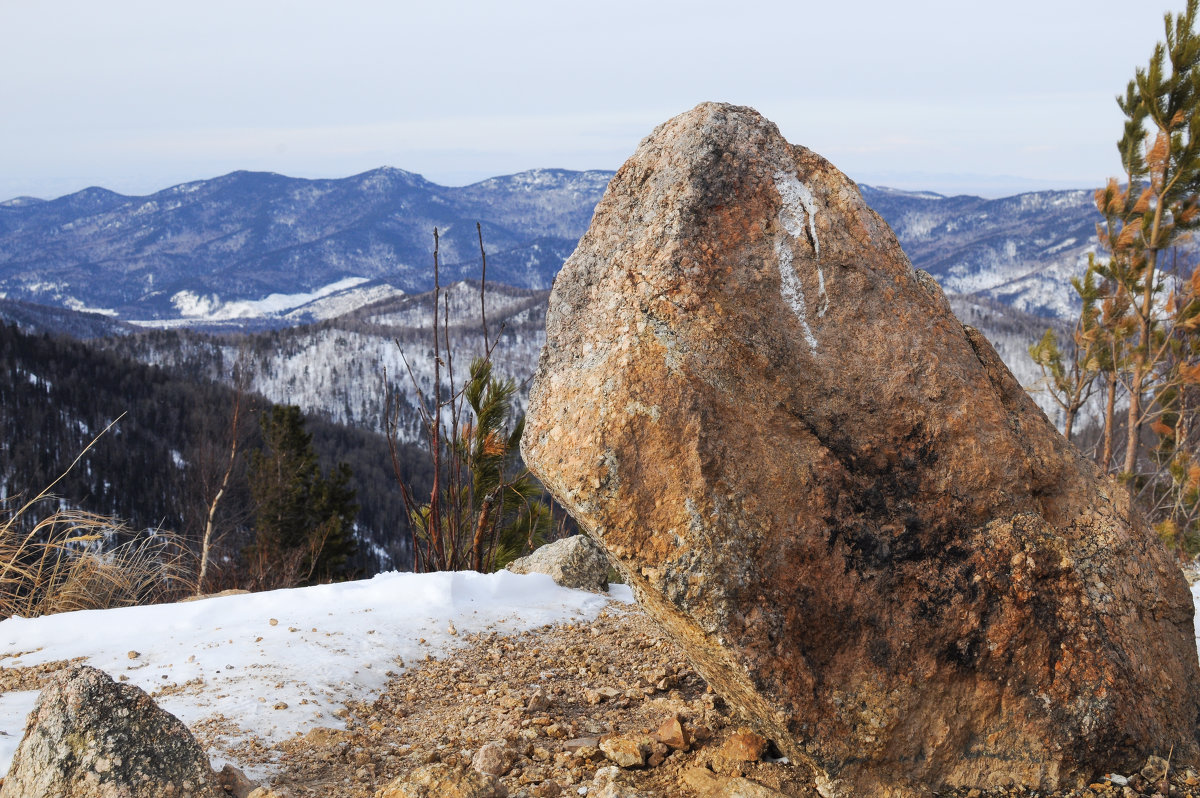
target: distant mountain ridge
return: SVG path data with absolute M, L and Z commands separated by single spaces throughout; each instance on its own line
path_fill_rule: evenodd
M 198 307 L 313 292 L 345 280 L 379 281 L 406 293 L 432 287 L 433 228 L 440 229 L 440 257 L 446 281 L 479 274 L 478 221 L 489 253 L 489 279 L 519 287 L 544 288 L 574 247 L 612 173 L 537 170 L 460 187 L 441 187 L 405 170 L 383 168 L 340 180 L 307 180 L 266 173 L 236 172 L 222 177 L 182 184 L 145 197 L 129 197 L 95 187 L 50 201 L 21 200 L 0 205 L 0 291 L 8 298 L 105 313 L 127 320 L 184 318 Z
M 931 273 L 948 293 L 985 297 L 1034 315 L 1063 318 L 1071 315 L 1077 306 L 1069 281 L 1072 276 L 1083 274 L 1089 253 L 1097 251 L 1096 225 L 1101 219 L 1089 190 L 1033 192 L 992 200 L 969 196 L 946 197 L 928 192 L 907 192 L 861 185 L 865 201 L 888 222 L 915 266 Z
M 529 289 L 546 289 L 582 234 L 613 172 L 542 169 L 493 178 L 463 187 L 444 187 L 401 169 L 381 168 L 343 179 L 309 180 L 268 173 L 240 172 L 179 185 L 144 197 L 129 197 L 96 187 L 52 200 L 18 198 L 0 204 L 0 297 L 104 314 L 123 320 L 189 325 L 226 324 L 245 326 L 266 319 L 274 326 L 321 320 L 350 308 L 433 287 L 433 228 L 438 228 L 442 282 L 478 277 L 480 264 L 476 223 L 480 223 L 488 256 L 488 281 Z M 1094 251 L 1096 214 L 1087 191 L 1043 191 L 994 200 L 861 186 L 865 200 L 892 226 L 915 266 L 931 272 L 950 293 L 980 296 L 1036 315 L 1064 317 L 1074 309 L 1068 277 L 1081 272 L 1089 251 Z

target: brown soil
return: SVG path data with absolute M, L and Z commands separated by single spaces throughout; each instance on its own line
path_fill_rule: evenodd
M 418 766 L 437 761 L 468 766 L 474 753 L 483 745 L 496 740 L 509 747 L 516 764 L 502 779 L 511 796 L 573 795 L 591 782 L 597 770 L 611 764 L 586 739 L 613 733 L 651 733 L 672 716 L 678 716 L 694 741 L 690 751 L 673 751 L 659 766 L 625 771 L 623 778 L 632 788 L 651 796 L 693 795 L 678 784 L 685 769 L 705 764 L 736 724 L 679 652 L 639 609 L 614 606 L 592 622 L 550 626 L 517 636 L 483 635 L 466 638 L 467 646 L 445 659 L 420 662 L 394 678 L 376 702 L 348 706 L 347 730 L 319 729 L 269 750 L 235 752 L 246 764 L 270 764 L 278 773 L 270 786 L 282 796 L 333 798 L 368 798 L 392 780 Z M 804 771 L 781 763 L 760 762 L 721 767 L 726 774 L 736 771 L 793 796 L 816 796 Z
M 70 660 L 60 660 L 27 667 L 11 668 L 0 667 L 0 692 L 41 690 L 48 679 L 55 673 L 68 667 L 73 664 L 85 661 L 84 657 L 78 657 Z
M 650 798 L 699 798 L 699 794 L 680 781 L 687 770 L 703 766 L 723 775 L 743 776 L 793 798 L 818 796 L 806 767 L 770 761 L 732 762 L 720 755 L 721 746 L 741 725 L 689 666 L 685 657 L 637 607 L 612 606 L 594 621 L 545 627 L 519 636 L 483 635 L 466 638 L 469 645 L 445 659 L 410 664 L 376 701 L 347 707 L 347 730 L 319 729 L 275 747 L 238 750 L 237 756 L 247 763 L 269 763 L 277 774 L 270 787 L 284 797 L 369 798 L 395 778 L 421 765 L 439 761 L 468 768 L 477 749 L 493 740 L 505 744 L 514 757 L 514 768 L 500 779 L 513 798 L 579 795 L 581 787 L 590 787 L 597 770 L 613 764 L 579 738 L 652 732 L 673 715 L 679 718 L 692 739 L 689 751 L 672 751 L 659 766 L 622 770 L 621 780 L 631 792 Z M 1194 770 L 1172 771 L 1169 791 L 1139 774 L 1056 794 L 1005 789 L 946 792 L 947 798 L 1023 795 L 1045 798 L 1129 798 L 1158 795 L 1200 797 L 1200 778 Z

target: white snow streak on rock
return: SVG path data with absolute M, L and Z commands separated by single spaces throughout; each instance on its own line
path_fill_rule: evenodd
M 774 182 L 781 200 L 780 223 L 793 239 L 800 239 L 806 232 L 817 260 L 820 256 L 820 247 L 815 224 L 816 202 L 811 192 L 793 173 L 779 172 L 774 175 Z M 787 242 L 781 241 L 776 243 L 781 279 L 781 292 L 786 302 L 800 321 L 805 339 L 815 355 L 817 347 L 817 342 L 807 319 L 807 307 L 802 285 L 793 265 L 793 255 Z M 817 311 L 818 318 L 825 316 L 829 304 L 823 272 L 818 262 L 817 267 L 819 305 Z
M 813 354 L 816 354 L 818 344 L 807 319 L 806 301 L 803 291 L 803 287 L 793 267 L 793 257 L 788 241 L 781 240 L 776 242 L 776 250 L 781 280 L 781 295 L 801 324 L 803 335 Z
M 816 257 L 820 258 L 820 248 L 815 226 L 815 215 L 816 211 L 815 200 L 810 190 L 793 174 L 779 171 L 773 178 L 783 206 L 780 213 L 781 221 L 786 230 L 794 237 L 799 238 L 804 230 L 804 221 L 807 220 L 808 235 Z

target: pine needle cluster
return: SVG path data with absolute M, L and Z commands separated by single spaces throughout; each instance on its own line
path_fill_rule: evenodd
M 1164 16 L 1165 40 L 1157 44 L 1146 67 L 1138 68 L 1117 102 L 1126 118 L 1117 146 L 1124 174 L 1095 192 L 1095 204 L 1104 220 L 1096 228 L 1103 255 L 1092 256 L 1083 278 L 1072 281 L 1082 307 L 1070 340 L 1061 343 L 1050 330 L 1029 352 L 1044 372 L 1044 385 L 1065 413 L 1064 434 L 1071 440 L 1078 415 L 1096 389 L 1103 390 L 1102 431 L 1093 452 L 1101 469 L 1118 477 L 1154 523 L 1167 543 L 1190 550 L 1200 548 L 1200 305 L 1200 276 L 1191 235 L 1200 225 L 1200 39 L 1195 30 L 1198 0 L 1189 0 L 1184 13 Z

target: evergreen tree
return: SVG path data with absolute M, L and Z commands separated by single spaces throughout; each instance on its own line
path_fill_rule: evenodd
M 414 536 L 414 570 L 448 570 L 469 569 L 484 572 L 501 569 L 510 561 L 544 543 L 550 534 L 550 510 L 542 499 L 542 488 L 519 461 L 519 442 L 524 426 L 524 417 L 514 418 L 513 405 L 516 388 L 514 381 L 494 378 L 490 360 L 477 357 L 470 366 L 470 378 L 461 392 L 470 414 L 464 423 L 451 425 L 449 433 L 441 439 L 443 478 L 428 502 L 418 503 L 403 482 L 402 487 Z
M 471 548 L 471 568 L 479 572 L 502 568 L 525 551 L 535 549 L 544 542 L 549 532 L 549 509 L 541 499 L 542 488 L 519 463 L 519 443 L 524 427 L 524 417 L 512 419 L 516 386 L 513 380 L 499 380 L 493 377 L 491 361 L 478 357 L 471 365 L 471 377 L 466 387 L 465 396 L 475 418 L 460 442 L 464 449 L 464 461 L 471 476 L 472 486 L 469 499 L 476 526 Z
M 1094 270 L 1090 266 L 1083 279 L 1073 278 L 1071 283 L 1082 300 L 1082 308 L 1068 346 L 1062 347 L 1053 329 L 1047 329 L 1040 341 L 1029 348 L 1030 357 L 1042 369 L 1044 388 L 1064 413 L 1063 435 L 1068 441 L 1072 440 L 1074 424 L 1078 413 L 1091 396 L 1095 381 L 1100 373 L 1100 359 L 1097 354 L 1099 342 L 1095 334 L 1100 314 L 1096 306 L 1100 293 L 1096 285 Z
M 1123 470 L 1133 489 L 1138 468 L 1143 427 L 1154 412 L 1152 390 L 1161 377 L 1161 365 L 1172 334 L 1160 300 L 1166 275 L 1159 260 L 1200 222 L 1200 100 L 1200 38 L 1194 31 L 1198 0 L 1189 0 L 1184 14 L 1165 16 L 1165 43 L 1157 44 L 1147 67 L 1138 69 L 1118 103 L 1126 118 L 1123 135 L 1118 144 L 1125 176 L 1123 189 L 1114 177 L 1097 195 L 1097 203 L 1106 220 L 1100 230 L 1100 241 L 1112 253 L 1099 272 L 1127 302 L 1137 326 L 1128 348 L 1126 446 Z
M 1072 417 L 1073 401 L 1082 382 L 1099 377 L 1105 385 L 1104 436 L 1099 461 L 1106 471 L 1117 468 L 1130 493 L 1168 544 L 1195 550 L 1200 544 L 1200 431 L 1196 430 L 1200 388 L 1200 273 L 1178 247 L 1200 223 L 1200 38 L 1194 30 L 1199 0 L 1188 0 L 1184 13 L 1165 16 L 1165 42 L 1157 44 L 1146 68 L 1140 68 L 1117 101 L 1125 116 L 1123 135 L 1117 144 L 1125 179 L 1112 178 L 1094 196 L 1104 221 L 1096 228 L 1107 258 L 1093 257 L 1083 280 L 1074 283 L 1083 301 L 1074 343 L 1076 369 L 1068 365 L 1056 340 L 1049 336 L 1029 350 L 1046 372 L 1058 400 Z M 1118 457 L 1116 402 L 1119 391 L 1126 401 L 1123 455 Z
M 250 455 L 250 488 L 255 510 L 255 541 L 243 552 L 251 575 L 258 587 L 275 587 L 329 580 L 345 574 L 347 560 L 354 552 L 353 524 L 357 511 L 354 490 L 348 487 L 352 472 L 344 462 L 335 466 L 327 476 L 322 475 L 303 416 L 298 406 L 274 406 L 260 417 L 263 446 Z
M 476 224 L 482 264 L 480 286 L 480 325 L 484 354 L 472 360 L 467 381 L 460 388 L 454 388 L 453 351 L 448 331 L 444 339 L 439 336 L 439 314 L 449 326 L 449 294 L 443 300 L 439 275 L 439 233 L 434 229 L 434 257 L 432 396 L 425 392 L 413 381 L 432 474 L 428 501 L 421 501 L 403 473 L 399 458 L 400 395 L 389 387 L 385 409 L 385 426 L 410 530 L 414 571 L 463 570 L 489 571 L 501 568 L 514 558 L 546 541 L 551 531 L 551 510 L 542 500 L 542 488 L 520 462 L 519 444 L 525 420 L 514 417 L 515 382 L 494 377 L 490 357 L 497 340 L 489 336 L 486 314 L 486 259 L 481 228 Z M 443 367 L 449 383 L 448 389 L 442 382 Z

